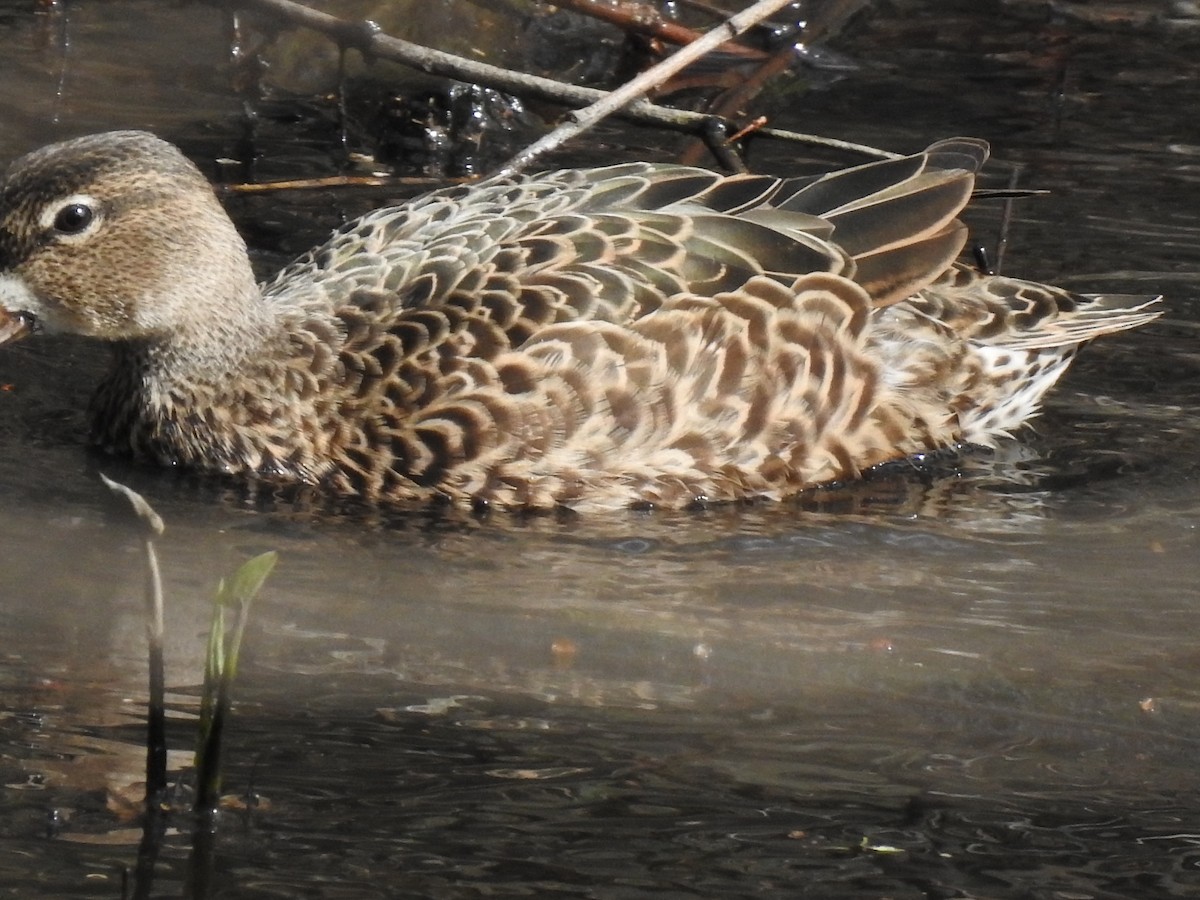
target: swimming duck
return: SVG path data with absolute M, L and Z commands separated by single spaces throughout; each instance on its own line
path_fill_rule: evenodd
M 964 137 L 937 142 L 921 153 L 800 179 L 718 174 L 699 168 L 644 163 L 552 172 L 445 189 L 349 222 L 262 286 L 256 283 L 243 242 L 201 172 L 176 147 L 146 132 L 122 131 L 80 137 L 37 150 L 12 162 L 0 183 L 0 344 L 39 330 L 91 336 L 111 344 L 114 359 L 90 406 L 91 436 L 100 447 L 167 465 L 315 485 L 373 503 L 438 498 L 508 507 L 611 507 L 780 497 L 823 483 L 852 478 L 877 464 L 962 443 L 991 445 L 1030 419 L 1081 343 L 1155 319 L 1157 297 L 1079 294 L 1014 278 L 984 275 L 957 260 L 967 235 L 958 215 L 989 152 L 985 142 Z

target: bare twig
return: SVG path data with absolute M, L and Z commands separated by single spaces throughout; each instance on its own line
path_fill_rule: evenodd
M 519 95 L 573 107 L 586 106 L 605 96 L 605 92 L 518 72 L 432 49 L 382 33 L 376 23 L 366 20 L 350 22 L 289 0 L 236 0 L 237 6 L 269 13 L 291 24 L 320 32 L 344 47 L 356 49 L 366 57 L 397 62 L 428 74 L 480 84 Z M 653 112 L 640 111 L 630 116 L 646 123 L 686 128 L 700 117 L 692 113 L 692 122 L 684 123 L 674 114 L 680 111 L 658 108 Z
M 789 4 L 793 0 L 760 0 L 749 8 L 735 15 L 659 63 L 624 84 L 601 100 L 571 116 L 568 121 L 520 152 L 497 173 L 498 177 L 507 177 L 517 173 L 536 159 L 643 96 L 650 90 L 725 42 L 741 34 L 774 12 Z
M 521 73 L 431 49 L 381 33 L 377 24 L 367 21 L 349 22 L 289 0 L 233 0 L 238 7 L 268 13 L 291 24 L 323 33 L 342 46 L 353 48 L 368 57 L 393 61 L 430 74 L 483 85 L 524 97 L 530 97 L 574 108 L 586 107 L 608 96 L 606 92 Z M 642 99 L 623 104 L 613 114 L 626 120 L 692 133 L 713 118 L 709 115 L 659 106 Z M 871 147 L 778 129 L 762 129 L 757 133 L 768 137 L 862 155 L 869 158 L 887 158 L 894 155 Z M 719 43 L 730 35 L 726 26 L 718 30 Z M 785 4 L 775 0 L 774 9 Z
M 804 24 L 802 42 L 781 48 L 763 61 L 753 73 L 722 94 L 707 110 L 711 114 L 725 118 L 738 115 L 747 104 L 762 91 L 773 78 L 795 66 L 802 48 L 822 39 L 837 29 L 864 4 L 866 0 L 836 0 L 818 7 L 815 15 Z M 693 165 L 698 162 L 702 151 L 700 142 L 692 142 L 681 155 L 680 162 Z M 738 137 L 729 137 L 729 144 L 735 143 Z M 753 133 L 762 134 L 761 125 Z
M 714 115 L 724 118 L 736 115 L 751 99 L 758 95 L 769 80 L 789 69 L 796 62 L 796 54 L 794 48 L 788 47 L 778 51 L 758 66 L 752 74 L 730 90 L 725 91 L 709 111 Z M 680 162 L 693 165 L 700 161 L 701 146 L 699 142 L 692 142 L 681 155 Z M 735 143 L 734 138 L 729 138 L 729 143 Z
M 370 175 L 335 175 L 313 178 L 280 180 L 271 182 L 243 182 L 219 186 L 221 191 L 242 194 L 263 193 L 288 190 L 315 190 L 348 187 L 407 187 L 430 188 L 444 186 L 448 179 L 424 177 L 405 177 Z
M 666 19 L 651 8 L 652 16 L 633 15 L 628 8 L 628 4 L 613 4 L 596 0 L 555 0 L 554 5 L 615 25 L 628 33 L 636 33 L 649 38 L 676 45 L 687 45 L 701 38 L 704 33 Z M 736 56 L 760 59 L 765 56 L 764 52 L 735 43 L 727 43 L 719 47 L 722 51 Z M 723 13 L 717 18 L 724 19 L 729 14 Z
M 762 128 L 755 131 L 756 135 L 852 154 L 864 156 L 870 159 L 895 159 L 905 155 L 852 142 L 775 128 Z

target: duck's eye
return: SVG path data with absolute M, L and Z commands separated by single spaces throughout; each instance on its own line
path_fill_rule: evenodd
M 93 221 L 95 216 L 91 207 L 84 203 L 78 202 L 71 202 L 59 209 L 53 220 L 53 227 L 57 232 L 67 235 L 76 235 L 84 232 Z

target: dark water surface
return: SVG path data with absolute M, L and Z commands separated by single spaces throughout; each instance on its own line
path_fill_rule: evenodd
M 174 748 L 187 751 L 214 581 L 250 554 L 276 548 L 282 560 L 253 614 L 228 750 L 227 791 L 259 794 L 258 808 L 221 819 L 210 897 L 541 897 L 1096 898 L 1194 896 L 1200 887 L 1200 534 L 1200 116 L 1200 27 L 1155 16 L 1187 4 L 1032 3 L 885 4 L 836 43 L 860 68 L 829 88 L 777 99 L 777 124 L 908 151 L 957 132 L 993 141 L 996 185 L 1019 163 L 1022 184 L 1054 193 L 1018 205 L 1005 270 L 1085 289 L 1168 294 L 1166 319 L 1086 348 L 1034 429 L 1000 448 L 772 507 L 571 518 L 452 519 L 429 513 L 317 516 L 200 482 L 93 457 L 84 448 L 80 412 L 103 355 L 82 342 L 34 340 L 0 352 L 0 896 L 118 897 L 140 833 L 113 798 L 141 776 L 145 670 L 140 541 L 117 515 L 96 475 L 101 470 L 142 490 L 169 522 L 159 548 L 166 572 Z M 56 48 L 60 23 L 33 16 L 32 4 L 0 1 L 0 161 L 62 135 L 113 127 L 150 127 L 205 160 L 245 154 L 242 103 L 229 88 L 222 18 L 207 6 L 114 2 L 72 5 L 66 59 Z M 334 224 L 356 197 L 234 200 L 230 207 L 270 260 Z M 257 129 L 269 173 L 331 171 L 328 125 L 278 94 Z M 192 836 L 170 834 L 154 896 L 180 896 Z M 646 132 L 608 132 L 614 162 L 670 142 Z M 791 148 L 760 145 L 753 164 L 766 171 L 787 167 Z M 972 218 L 985 242 L 994 240 L 1000 210 L 983 206 Z

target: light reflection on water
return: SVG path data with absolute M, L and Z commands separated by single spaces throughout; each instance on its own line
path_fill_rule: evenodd
M 915 101 L 883 125 L 860 113 L 871 92 L 854 80 L 813 98 L 805 128 L 907 148 L 956 131 L 983 133 L 1055 198 L 1018 210 L 1010 270 L 1044 278 L 1100 272 L 1075 288 L 1170 292 L 1171 321 L 1087 348 L 1036 430 L 997 450 L 880 474 L 868 484 L 777 506 L 584 518 L 442 518 L 426 513 L 326 518 L 84 454 L 78 420 L 96 351 L 70 342 L 26 344 L 0 354 L 0 480 L 0 639 L 0 885 L 55 895 L 118 897 L 116 867 L 132 860 L 104 791 L 138 775 L 143 662 L 139 543 L 113 513 L 95 472 L 115 474 L 146 493 L 170 524 L 160 547 L 169 584 L 170 684 L 195 684 L 213 581 L 252 553 L 278 548 L 283 560 L 253 616 L 226 783 L 260 792 L 269 806 L 222 823 L 217 875 L 235 896 L 346 896 L 815 896 L 1184 896 L 1197 882 L 1199 696 L 1194 631 L 1200 493 L 1197 466 L 1197 213 L 1177 185 L 1188 182 L 1187 157 L 1152 142 L 1100 151 L 1130 99 L 1121 97 L 1068 124 L 1062 146 L 1038 132 L 995 133 L 996 103 L 955 87 L 953 110 Z M 186 138 L 185 122 L 232 116 L 229 98 L 203 82 L 187 107 L 73 93 L 66 120 L 77 130 L 135 122 Z M 3 158 L 52 135 L 14 91 L 4 105 Z M 1141 112 L 1152 135 L 1196 99 L 1183 79 Z M 120 4 L 101 27 L 83 5 L 80 44 L 99 53 Z M 986 87 L 1010 123 L 1020 102 L 1002 92 L 1003 66 Z M 160 891 L 171 897 L 187 841 L 176 839 Z M 31 81 L 35 55 L 18 39 L 15 72 Z M 191 27 L 189 64 L 201 66 L 210 50 Z M 949 58 L 923 90 L 945 94 Z M 176 12 L 160 13 L 165 36 L 182 27 Z M 20 39 L 27 17 L 0 21 Z M 188 747 L 188 724 L 179 723 L 173 743 Z M 50 841 L 51 811 L 65 824 Z M 111 834 L 113 847 L 80 842 Z

